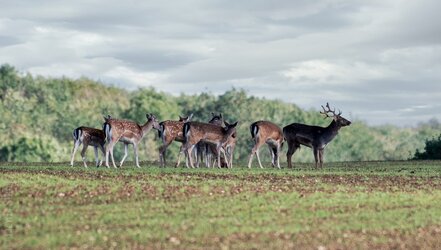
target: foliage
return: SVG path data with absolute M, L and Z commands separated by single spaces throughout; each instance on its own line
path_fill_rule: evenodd
M 414 159 L 419 160 L 424 160 L 431 159 L 429 160 L 441 159 L 441 134 L 436 138 L 426 140 L 424 150 L 422 153 L 418 148 L 415 154 Z
M 247 160 L 252 144 L 249 134 L 249 125 L 256 120 L 271 120 L 282 127 L 294 122 L 323 126 L 327 126 L 331 121 L 322 117 L 317 110 L 303 110 L 294 104 L 250 96 L 244 90 L 232 89 L 218 96 L 208 93 L 175 96 L 157 91 L 152 88 L 142 88 L 129 92 L 121 88 L 113 87 L 85 78 L 74 79 L 64 78 L 49 78 L 18 73 L 11 65 L 2 65 L 0 69 L 0 113 L 2 117 L 0 121 L 0 148 L 9 155 L 1 156 L 1 160 L 14 161 L 40 161 L 45 159 L 52 161 L 68 161 L 72 145 L 72 130 L 78 126 L 102 127 L 103 120 L 102 116 L 109 114 L 117 118 L 131 119 L 141 124 L 145 122 L 147 113 L 153 113 L 161 120 L 174 120 L 181 116 L 195 115 L 193 120 L 208 121 L 211 117 L 211 113 L 223 113 L 225 119 L 229 122 L 239 121 L 238 130 L 238 140 L 235 155 L 235 161 L 243 162 Z M 415 154 L 416 150 L 422 150 L 427 139 L 439 134 L 441 124 L 434 119 L 415 128 L 399 128 L 391 126 L 369 127 L 364 123 L 356 120 L 351 126 L 342 129 L 339 136 L 327 147 L 325 161 L 388 160 L 404 160 Z M 154 130 L 146 136 L 140 149 L 140 160 L 158 160 L 157 149 L 160 143 Z M 294 156 L 295 162 L 311 162 L 313 158 L 311 150 L 303 147 Z M 167 159 L 174 161 L 178 155 L 179 143 L 173 143 L 167 155 Z M 36 150 L 35 142 L 49 142 L 56 147 L 56 151 L 49 146 Z M 262 160 L 268 162 L 271 156 L 266 149 L 262 149 Z M 122 146 L 116 148 L 115 157 L 120 158 L 122 151 Z M 283 163 L 286 150 L 286 144 L 281 157 Z M 89 158 L 93 159 L 93 151 L 89 150 Z M 25 151 L 18 148 L 22 146 L 29 150 Z

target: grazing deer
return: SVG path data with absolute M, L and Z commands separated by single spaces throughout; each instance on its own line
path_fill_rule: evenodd
M 323 111 L 319 112 L 325 116 L 325 118 L 333 118 L 332 122 L 326 127 L 313 126 L 295 123 L 289 125 L 283 128 L 283 133 L 288 145 L 287 160 L 289 169 L 293 167 L 291 162 L 292 156 L 298 148 L 302 145 L 312 148 L 315 160 L 315 167 L 317 168 L 319 163 L 321 168 L 323 165 L 324 150 L 327 144 L 331 142 L 334 139 L 341 127 L 348 126 L 352 123 L 341 116 L 341 111 L 337 114 L 329 107 L 329 103 L 326 103 L 326 110 L 322 105 Z
M 259 154 L 259 150 L 262 145 L 266 143 L 268 146 L 272 156 L 272 166 L 275 167 L 277 166 L 280 170 L 279 156 L 283 143 L 284 138 L 283 133 L 280 127 L 273 123 L 268 121 L 258 121 L 250 124 L 250 132 L 255 144 L 251 151 L 251 153 L 249 157 L 248 168 L 251 168 L 253 157 L 255 154 L 261 169 L 263 167 L 260 160 Z
M 147 121 L 144 125 L 140 125 L 133 121 L 127 120 L 118 119 L 114 119 L 110 117 L 105 117 L 105 122 L 103 128 L 106 138 L 108 144 L 106 150 L 106 166 L 109 167 L 108 161 L 109 159 L 109 154 L 110 154 L 114 168 L 117 168 L 114 161 L 113 152 L 113 148 L 115 144 L 119 141 L 123 142 L 125 147 L 125 153 L 120 163 L 120 167 L 121 167 L 128 154 L 128 145 L 133 144 L 135 155 L 136 166 L 140 168 L 139 164 L 138 155 L 138 144 L 147 133 L 153 128 L 159 130 L 159 125 L 156 117 L 152 114 L 146 114 Z
M 74 146 L 72 152 L 70 165 L 73 166 L 74 162 L 74 157 L 79 146 L 83 143 L 83 148 L 81 152 L 82 159 L 85 167 L 87 168 L 87 166 L 85 154 L 89 145 L 94 147 L 96 165 L 98 168 L 101 164 L 103 162 L 99 160 L 98 153 L 98 147 L 102 152 L 104 157 L 105 153 L 104 149 L 105 141 L 105 135 L 103 131 L 98 129 L 87 127 L 79 127 L 73 130 Z
M 190 121 L 193 115 L 193 114 L 187 117 L 183 117 L 179 116 L 179 121 L 175 121 L 169 120 L 159 123 L 159 127 L 158 134 L 162 141 L 163 145 L 161 145 L 159 149 L 160 163 L 161 166 L 165 166 L 166 162 L 165 156 L 167 148 L 173 141 L 177 141 L 183 143 L 184 143 L 185 139 L 183 135 L 183 129 L 184 123 Z M 179 165 L 181 154 L 179 154 L 177 164 L 176 162 L 176 167 L 180 166 Z
M 220 162 L 220 158 L 221 148 L 226 146 L 229 139 L 236 131 L 236 127 L 238 122 L 231 124 L 225 122 L 226 127 L 224 128 L 220 126 L 207 123 L 195 122 L 189 122 L 184 124 L 184 134 L 186 141 L 183 147 L 183 151 L 186 152 L 190 162 L 190 166 L 194 169 L 193 161 L 191 156 L 191 152 L 198 142 L 202 141 L 216 146 L 216 152 L 218 165 L 219 169 L 221 166 Z M 226 160 L 225 151 L 223 151 Z

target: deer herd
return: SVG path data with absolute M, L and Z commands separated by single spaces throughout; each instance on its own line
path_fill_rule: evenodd
M 86 151 L 89 145 L 94 147 L 96 167 L 103 165 L 99 158 L 99 150 L 104 154 L 106 167 L 109 168 L 109 158 L 111 158 L 113 167 L 117 168 L 113 154 L 114 145 L 121 141 L 124 145 L 124 155 L 119 164 L 121 168 L 128 154 L 128 145 L 132 143 L 134 150 L 136 167 L 140 168 L 138 156 L 138 144 L 151 129 L 157 130 L 162 144 L 159 148 L 159 166 L 166 167 L 166 152 L 169 145 L 174 141 L 181 142 L 180 152 L 175 166 L 179 167 L 182 154 L 186 155 L 186 167 L 194 168 L 194 156 L 196 160 L 196 168 L 203 161 L 208 168 L 216 165 L 219 169 L 224 166 L 228 168 L 233 168 L 233 155 L 237 140 L 236 126 L 239 122 L 229 123 L 223 119 L 222 114 L 217 115 L 212 112 L 212 119 L 207 122 L 192 121 L 192 115 L 185 117 L 179 117 L 179 120 L 170 120 L 159 122 L 154 114 L 146 114 L 147 121 L 141 125 L 131 120 L 115 119 L 109 115 L 105 117 L 102 130 L 83 126 L 73 130 L 74 146 L 72 152 L 70 165 L 73 166 L 76 152 L 81 144 L 83 144 L 81 154 L 84 165 L 87 169 L 86 156 Z M 348 126 L 352 123 L 341 116 L 341 110 L 337 113 L 327 104 L 320 113 L 326 118 L 332 118 L 331 122 L 327 127 L 323 127 L 294 123 L 286 126 L 282 129 L 274 123 L 269 121 L 256 121 L 250 125 L 251 138 L 254 143 L 249 156 L 248 168 L 251 168 L 254 155 L 256 156 L 259 166 L 263 168 L 259 155 L 259 148 L 267 143 L 272 157 L 272 166 L 280 169 L 279 158 L 284 142 L 288 144 L 287 158 L 288 168 L 292 168 L 292 155 L 303 145 L 312 149 L 315 161 L 315 167 L 323 167 L 323 159 L 325 146 L 334 139 L 341 127 Z

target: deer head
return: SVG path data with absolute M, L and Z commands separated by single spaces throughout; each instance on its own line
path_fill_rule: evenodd
M 340 127 L 348 126 L 352 123 L 350 121 L 341 116 L 342 112 L 341 113 L 340 109 L 338 114 L 335 113 L 335 108 L 332 110 L 329 105 L 329 103 L 327 103 L 326 105 L 326 109 L 322 104 L 321 108 L 322 106 L 323 111 L 320 111 L 321 114 L 325 115 L 325 119 L 329 117 L 333 119 L 336 124 Z
M 147 117 L 148 122 L 152 122 L 152 127 L 157 130 L 161 129 L 160 128 L 159 122 L 156 117 L 155 115 L 151 114 L 146 114 L 146 119 Z
M 193 114 L 190 114 L 190 116 L 184 117 L 179 116 L 179 122 L 185 122 L 183 123 L 187 122 L 191 121 L 191 120 L 193 116 Z
M 211 115 L 212 113 L 212 119 L 208 122 L 211 124 L 220 125 L 218 126 L 223 126 L 224 123 L 222 113 L 219 113 L 219 115 L 216 115 L 216 114 L 212 112 Z

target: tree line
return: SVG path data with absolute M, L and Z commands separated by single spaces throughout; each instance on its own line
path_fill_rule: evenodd
M 243 90 L 233 88 L 220 95 L 205 93 L 191 95 L 185 94 L 175 96 L 149 88 L 141 88 L 134 91 L 130 91 L 85 78 L 76 79 L 35 76 L 19 72 L 12 66 L 5 64 L 0 67 L 0 161 L 34 162 L 43 161 L 53 162 L 68 161 L 73 144 L 72 133 L 73 129 L 80 126 L 101 127 L 104 121 L 102 116 L 109 114 L 113 117 L 134 120 L 140 124 L 145 122 L 145 113 L 153 113 L 161 120 L 177 120 L 179 115 L 186 116 L 193 113 L 193 120 L 208 121 L 211 117 L 211 112 L 222 113 L 227 121 L 239 121 L 237 128 L 238 140 L 234 157 L 235 161 L 246 162 L 253 144 L 248 127 L 252 122 L 260 120 L 269 120 L 282 127 L 294 122 L 324 126 L 329 124 L 331 120 L 325 120 L 319 113 L 320 103 L 317 104 L 317 110 L 304 110 L 291 103 L 250 96 Z M 424 149 L 426 141 L 437 137 L 441 130 L 441 124 L 435 119 L 411 128 L 401 128 L 389 125 L 372 127 L 359 120 L 353 120 L 351 126 L 341 130 L 339 135 L 327 148 L 326 161 L 406 160 L 414 157 L 415 153 L 421 154 Z M 161 143 L 156 132 L 150 132 L 140 145 L 140 160 L 158 160 L 158 148 Z M 295 153 L 294 162 L 312 162 L 313 156 L 309 149 Z M 167 161 L 175 161 L 180 146 L 174 142 L 167 154 Z M 261 157 L 266 161 L 270 161 L 270 152 L 262 147 Z M 123 146 L 116 146 L 115 157 L 121 157 Z M 286 145 L 282 152 L 281 162 L 285 162 Z M 93 161 L 92 150 L 88 151 L 88 158 Z M 133 155 L 129 155 L 129 160 L 133 159 Z

